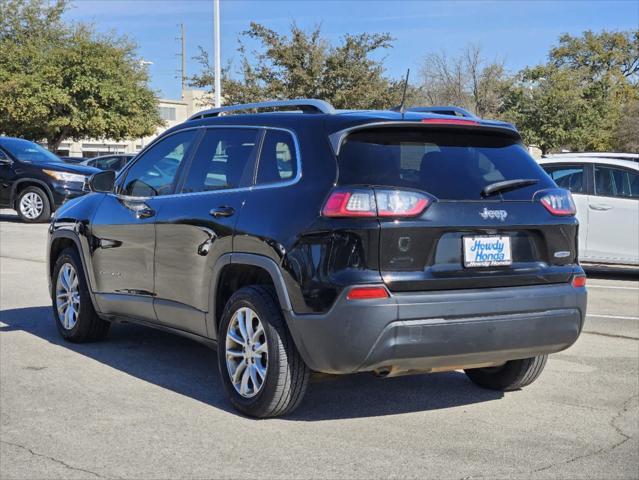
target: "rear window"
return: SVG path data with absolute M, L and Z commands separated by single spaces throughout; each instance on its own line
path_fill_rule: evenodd
M 485 186 L 500 181 L 516 179 L 539 179 L 538 184 L 493 195 L 493 199 L 530 200 L 537 190 L 554 186 L 552 182 L 519 141 L 499 134 L 423 129 L 377 129 L 355 132 L 348 136 L 340 151 L 339 160 L 339 185 L 373 185 L 409 188 L 427 192 L 442 200 L 482 200 L 481 192 Z

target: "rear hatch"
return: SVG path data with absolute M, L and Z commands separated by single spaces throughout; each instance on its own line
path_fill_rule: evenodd
M 337 190 L 359 192 L 364 200 L 367 191 L 372 192 L 371 201 L 376 203 L 380 228 L 379 255 L 380 272 L 387 287 L 393 292 L 451 289 L 480 288 L 566 282 L 571 278 L 577 254 L 577 225 L 569 193 L 560 190 L 530 156 L 518 136 L 512 131 L 451 125 L 418 125 L 414 126 L 379 126 L 352 131 L 345 139 L 338 154 L 339 173 Z M 384 204 L 401 204 L 404 200 L 418 206 L 416 211 L 405 210 L 406 215 L 380 215 Z

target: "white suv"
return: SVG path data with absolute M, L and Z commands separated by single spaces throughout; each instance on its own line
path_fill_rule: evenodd
M 584 262 L 630 265 L 639 265 L 639 154 L 597 153 L 566 153 L 547 156 L 538 161 L 559 187 L 571 189 L 577 209 L 577 216 L 580 223 L 579 244 L 579 259 Z

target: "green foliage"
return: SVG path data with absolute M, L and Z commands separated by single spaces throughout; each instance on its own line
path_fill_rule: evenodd
M 0 131 L 8 135 L 20 136 L 36 140 L 46 139 L 50 149 L 55 150 L 65 138 L 111 138 L 118 140 L 152 134 L 162 123 L 157 110 L 157 97 L 148 87 L 148 74 L 135 55 L 135 46 L 124 38 L 97 35 L 88 25 L 68 25 L 63 22 L 62 15 L 67 7 L 67 1 L 46 2 L 39 0 L 3 0 L 0 18 Z
M 631 107 L 639 98 L 639 32 L 602 32 L 598 34 L 588 31 L 578 38 L 563 34 L 559 41 L 559 45 L 551 50 L 547 64 L 522 70 L 517 80 L 505 95 L 501 113 L 503 117 L 515 123 L 527 143 L 539 146 L 545 152 L 566 148 L 575 151 L 601 151 L 612 150 L 631 151 L 637 147 L 633 145 L 633 135 L 624 130 Z
M 230 75 L 231 65 L 223 70 L 222 89 L 225 104 L 246 103 L 273 99 L 306 98 L 320 98 L 328 101 L 338 108 L 388 108 L 398 103 L 401 96 L 401 83 L 390 80 L 384 76 L 383 61 L 370 58 L 371 53 L 390 48 L 391 37 L 387 34 L 373 34 L 345 35 L 337 46 L 332 45 L 322 38 L 319 26 L 308 33 L 293 24 L 290 29 L 290 35 L 283 35 L 256 23 L 251 23 L 250 28 L 242 34 L 239 47 L 240 59 L 239 79 Z M 204 70 L 192 79 L 192 85 L 209 88 L 213 83 L 213 75 L 206 52 L 202 51 L 198 58 Z M 243 38 L 257 42 L 261 48 L 248 52 Z

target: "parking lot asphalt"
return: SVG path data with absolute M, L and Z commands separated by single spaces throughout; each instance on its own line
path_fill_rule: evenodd
M 319 376 L 313 379 L 302 406 L 287 418 L 256 421 L 237 415 L 225 401 L 213 351 L 197 343 L 161 332 L 132 325 L 115 325 L 106 342 L 80 345 L 62 342 L 53 323 L 45 273 L 46 225 L 19 224 L 14 215 L 5 210 L 0 211 L 0 479 L 98 478 L 455 478 L 639 478 L 639 279 L 636 275 L 601 272 L 589 275 L 589 313 L 584 333 L 573 347 L 552 356 L 539 380 L 525 389 L 504 394 L 478 389 L 460 372 L 380 379 L 367 374 L 341 377 Z

